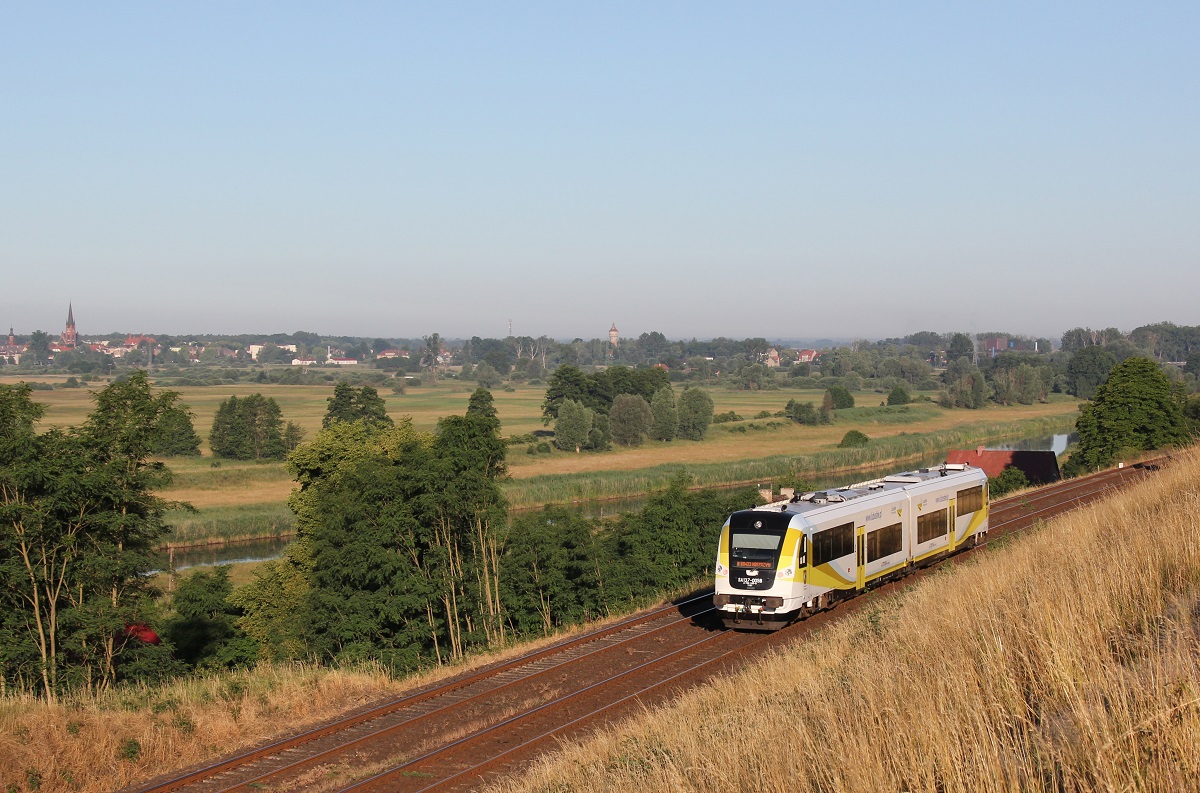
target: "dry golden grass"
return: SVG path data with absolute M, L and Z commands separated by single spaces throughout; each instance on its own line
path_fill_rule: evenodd
M 897 596 L 878 598 L 870 607 L 745 670 L 542 762 L 521 778 L 495 787 L 496 791 L 727 791 L 743 780 L 763 790 L 868 791 L 1174 791 L 1200 788 L 1200 457 L 1193 450 L 1158 475 L 1120 495 L 993 548 L 980 560 L 959 563 Z
M 301 664 L 261 665 L 257 669 L 206 675 L 155 687 L 139 686 L 91 695 L 81 695 L 52 704 L 25 694 L 0 697 L 0 790 L 76 791 L 94 793 L 113 790 L 255 745 L 275 736 L 328 720 L 336 715 L 466 671 L 521 655 L 625 617 L 616 616 L 600 622 L 566 628 L 551 636 L 470 657 L 461 664 L 433 669 L 396 681 L 379 669 L 330 669 Z M 141 748 L 136 759 L 123 756 L 131 739 Z M 698 582 L 667 597 L 676 597 L 705 583 Z

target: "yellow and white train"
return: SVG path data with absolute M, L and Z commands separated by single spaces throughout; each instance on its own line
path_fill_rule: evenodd
M 989 504 L 987 477 L 981 469 L 965 465 L 947 465 L 901 473 L 839 489 L 799 494 L 792 499 L 732 513 L 721 532 L 716 562 L 714 602 L 726 626 L 762 630 L 778 629 L 796 618 L 833 606 L 836 602 L 975 544 L 987 535 Z

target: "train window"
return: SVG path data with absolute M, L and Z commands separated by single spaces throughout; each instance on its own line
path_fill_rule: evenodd
M 903 546 L 902 523 L 897 523 L 867 534 L 867 563 L 872 562 L 884 557 L 900 552 Z
M 778 550 L 783 536 L 773 534 L 743 533 L 733 532 L 732 537 L 732 548 L 744 548 L 768 550 Z
M 921 543 L 948 534 L 948 510 L 944 509 L 918 516 L 917 523 L 917 542 Z
M 849 523 L 814 533 L 812 537 L 812 563 L 814 567 L 849 554 L 854 553 L 854 523 Z
M 730 531 L 730 547 L 731 567 L 760 567 L 773 568 L 779 556 L 779 550 L 783 542 L 784 532 L 766 532 Z
M 980 510 L 983 506 L 983 487 L 982 485 L 958 491 L 956 501 L 956 517 L 960 517 Z

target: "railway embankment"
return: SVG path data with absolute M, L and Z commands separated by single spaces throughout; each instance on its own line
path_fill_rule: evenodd
M 1194 450 L 1178 456 L 1158 474 L 1107 499 L 1002 541 L 994 541 L 986 552 L 947 566 L 896 595 L 887 596 L 755 664 L 541 762 L 495 791 L 722 791 L 741 779 L 760 789 L 889 791 L 1196 790 L 1200 782 L 1200 563 L 1200 455 Z

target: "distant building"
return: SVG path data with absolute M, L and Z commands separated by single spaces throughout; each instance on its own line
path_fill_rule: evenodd
M 608 333 L 610 344 L 614 351 L 619 347 L 619 332 L 614 322 Z
M 247 347 L 249 354 L 253 360 L 258 360 L 259 353 L 268 345 L 264 344 L 253 345 L 253 344 Z M 277 344 L 276 347 L 296 354 L 298 348 L 293 344 Z
M 328 365 L 329 364 L 340 366 L 347 366 L 358 365 L 359 361 L 354 358 L 348 358 L 334 357 L 327 360 Z
M 316 365 L 317 361 L 314 359 L 304 359 L 296 358 L 291 361 L 291 365 L 296 366 L 309 366 Z
M 1061 475 L 1056 456 L 1052 451 L 988 450 L 978 446 L 975 450 L 950 450 L 947 455 L 947 463 L 956 464 L 968 464 L 982 469 L 989 478 L 998 476 L 1008 467 L 1015 467 L 1022 471 L 1031 484 L 1046 484 L 1061 480 Z
M 811 349 L 804 349 L 802 350 L 797 350 L 797 356 L 794 362 L 801 363 L 812 363 L 819 355 L 818 351 Z
M 1001 352 L 1008 350 L 1012 345 L 1011 341 L 1006 337 L 990 337 L 983 340 L 983 348 L 990 357 L 994 357 Z
M 60 342 L 63 348 L 72 349 L 76 347 L 78 338 L 75 321 L 73 317 L 73 304 L 69 303 L 69 309 L 65 327 L 63 332 L 60 338 Z

